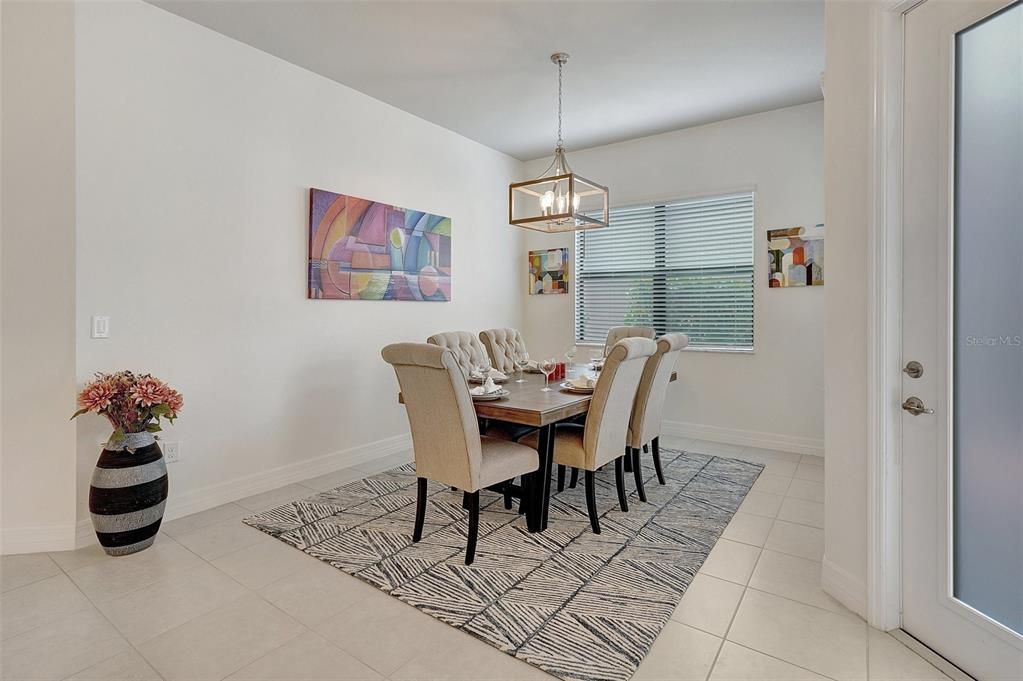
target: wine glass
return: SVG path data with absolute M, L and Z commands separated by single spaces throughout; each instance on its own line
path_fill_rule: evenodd
M 539 367 L 545 376 L 545 387 L 541 390 L 544 392 L 550 392 L 549 381 L 550 375 L 553 373 L 556 366 L 556 358 L 552 357 L 541 360 Z
M 574 359 L 577 354 L 577 350 L 578 350 L 576 345 L 573 345 L 568 348 L 564 354 L 567 361 L 567 374 L 571 375 L 572 370 L 574 363 Z
M 515 363 L 518 369 L 519 375 L 516 383 L 525 383 L 524 375 L 524 369 L 528 366 L 529 360 L 529 356 L 528 352 L 523 352 L 515 357 Z

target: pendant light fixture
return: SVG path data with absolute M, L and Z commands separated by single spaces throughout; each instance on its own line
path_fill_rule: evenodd
M 509 186 L 509 221 L 513 225 L 550 233 L 607 227 L 609 214 L 608 188 L 586 179 L 573 172 L 567 161 L 562 138 L 562 70 L 570 55 L 564 53 L 551 54 L 551 61 L 558 67 L 558 102 L 557 141 L 553 161 L 540 178 L 523 182 L 514 183 Z

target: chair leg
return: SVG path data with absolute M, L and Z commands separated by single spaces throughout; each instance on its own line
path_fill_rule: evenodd
M 514 478 L 513 479 L 506 481 L 504 486 L 503 493 L 504 508 L 508 510 L 512 509 L 513 505 L 513 499 L 511 493 L 511 485 L 513 484 Z
M 648 444 L 644 444 L 643 447 L 643 453 L 649 453 L 649 446 Z
M 578 479 L 579 469 L 573 467 L 572 470 L 570 480 L 569 487 L 573 489 L 577 487 Z
M 557 471 L 557 491 L 560 492 L 564 491 L 565 486 L 566 472 L 566 466 L 559 464 Z
M 631 448 L 627 447 L 626 448 L 624 463 L 624 472 L 632 472 L 632 465 Z
M 417 542 L 421 539 L 425 517 L 426 504 L 427 498 L 427 479 L 420 476 L 417 480 L 417 494 L 416 511 L 413 538 L 413 542 Z
M 638 496 L 642 502 L 646 502 L 647 499 L 643 483 L 642 473 L 640 461 L 640 448 L 632 448 L 632 454 L 633 470 Z
M 471 493 L 466 493 L 466 501 L 469 513 L 468 526 L 468 539 L 465 560 L 466 565 L 471 565 L 474 559 L 478 535 L 479 519 L 479 491 Z
M 470 506 L 469 505 L 470 502 L 469 499 L 471 493 L 467 492 L 463 492 L 463 496 L 462 507 L 463 509 L 468 510 Z
M 595 479 L 594 472 L 587 470 L 584 475 L 585 489 L 587 508 L 592 530 L 595 535 L 601 532 L 596 508 L 595 489 Z
M 619 503 L 620 507 L 623 512 L 628 512 L 628 505 L 626 497 L 623 471 L 624 463 L 624 455 L 615 459 L 615 479 Z
M 655 437 L 651 442 L 652 454 L 653 461 L 658 480 L 661 485 L 665 485 L 666 484 L 659 453 L 659 437 Z

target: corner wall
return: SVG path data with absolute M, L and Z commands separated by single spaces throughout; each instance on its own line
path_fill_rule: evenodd
M 824 391 L 825 295 L 831 285 L 831 259 L 836 249 L 829 224 L 825 244 L 824 288 L 767 289 L 766 230 L 824 222 L 823 153 L 823 103 L 816 102 L 606 146 L 569 153 L 571 166 L 582 175 L 610 186 L 612 206 L 755 188 L 755 353 L 684 352 L 678 363 L 680 381 L 669 390 L 665 429 L 676 434 L 739 444 L 817 454 L 824 454 Z M 525 333 L 532 355 L 560 355 L 573 343 L 575 286 L 571 281 L 568 296 L 526 296 Z M 529 232 L 527 248 L 536 249 L 562 246 L 571 248 L 570 277 L 574 278 L 575 262 L 573 235 L 547 235 Z M 544 171 L 549 158 L 527 163 L 527 176 L 532 177 Z

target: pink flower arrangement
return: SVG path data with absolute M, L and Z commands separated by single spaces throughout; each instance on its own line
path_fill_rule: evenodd
M 171 423 L 176 419 L 183 406 L 182 395 L 159 379 L 148 374 L 137 376 L 128 370 L 109 374 L 96 374 L 95 379 L 87 384 L 78 396 L 79 410 L 74 413 L 72 419 L 86 413 L 94 412 L 107 418 L 114 428 L 111 441 L 122 439 L 125 433 L 157 432 L 161 430 L 160 419 L 164 418 Z

